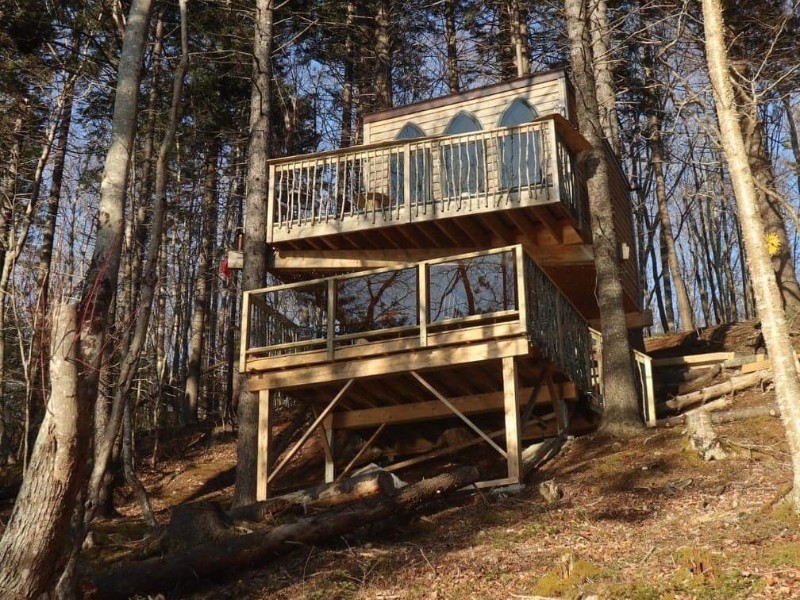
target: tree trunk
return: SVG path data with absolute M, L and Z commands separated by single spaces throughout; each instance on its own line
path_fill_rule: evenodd
M 198 405 L 201 383 L 202 363 L 207 317 L 209 313 L 211 292 L 216 274 L 214 255 L 217 230 L 217 176 L 219 147 L 217 141 L 211 141 L 205 160 L 206 169 L 203 204 L 203 231 L 198 264 L 197 283 L 195 289 L 195 301 L 191 323 L 191 334 L 189 344 L 184 406 L 187 412 L 187 422 L 195 422 L 198 417 Z
M 508 0 L 505 7 L 508 12 L 508 24 L 510 32 L 510 44 L 513 51 L 515 68 L 517 77 L 522 77 L 528 74 L 530 69 L 530 61 L 529 52 L 527 44 L 528 28 L 519 0 Z
M 69 137 L 71 127 L 74 89 L 71 89 L 65 98 L 64 106 L 58 130 L 58 140 L 54 154 L 50 188 L 45 219 L 41 232 L 41 244 L 38 254 L 38 267 L 36 271 L 36 283 L 37 299 L 31 345 L 31 376 L 32 396 L 35 406 L 42 407 L 46 396 L 46 386 L 49 381 L 48 370 L 49 359 L 48 352 L 49 341 L 47 336 L 49 304 L 49 288 L 54 240 Z
M 137 103 L 143 56 L 153 0 L 134 0 L 130 9 L 119 65 L 110 145 L 106 158 L 101 187 L 98 228 L 93 255 L 87 273 L 79 309 L 65 309 L 56 322 L 64 327 L 64 333 L 54 337 L 59 359 L 66 352 L 72 352 L 70 363 L 54 362 L 51 366 L 53 410 L 46 412 L 46 426 L 42 426 L 23 487 L 27 491 L 18 497 L 14 512 L 20 523 L 10 523 L 1 542 L 0 588 L 12 597 L 36 597 L 53 585 L 59 575 L 69 551 L 78 551 L 83 536 L 76 536 L 71 548 L 65 548 L 64 543 L 86 470 L 90 445 L 91 407 L 97 396 L 100 365 L 109 313 L 118 278 L 129 162 L 137 120 Z M 24 532 L 28 527 L 35 527 L 35 540 Z M 63 372 L 64 379 L 56 381 L 56 376 Z
M 618 248 L 609 183 L 609 166 L 604 152 L 603 131 L 599 117 L 588 32 L 586 0 L 566 0 L 565 8 L 576 92 L 580 130 L 593 148 L 582 153 L 580 157 L 587 180 L 590 208 L 593 245 L 597 275 L 597 295 L 602 325 L 603 345 L 602 351 L 603 365 L 605 415 L 602 428 L 613 435 L 627 436 L 639 432 L 642 426 L 638 411 L 638 397 L 633 376 L 618 257 Z
M 17 498 L 11 518 L 0 541 L 0 595 L 8 600 L 35 598 L 54 586 L 65 561 L 63 548 L 78 495 L 88 464 L 88 440 L 90 433 L 90 403 L 77 395 L 79 342 L 76 335 L 77 312 L 75 307 L 63 305 L 55 314 L 50 366 L 52 391 L 33 451 L 29 468 Z
M 341 92 L 342 116 L 340 147 L 348 147 L 354 144 L 353 127 L 353 92 L 355 73 L 354 43 L 356 6 L 354 0 L 347 1 L 345 29 L 344 68 L 344 78 Z
M 443 6 L 444 14 L 444 32 L 446 48 L 447 62 L 447 80 L 450 94 L 459 92 L 460 88 L 458 59 L 457 37 L 456 20 L 456 0 L 444 0 Z
M 182 53 L 181 59 L 175 74 L 169 121 L 160 149 L 156 170 L 155 197 L 152 224 L 138 305 L 139 313 L 133 336 L 122 358 L 110 415 L 97 451 L 89 486 L 89 506 L 86 513 L 86 522 L 90 523 L 94 516 L 93 505 L 98 496 L 100 484 L 108 468 L 114 445 L 120 430 L 128 394 L 137 371 L 140 357 L 147 335 L 155 290 L 158 259 L 166 210 L 166 190 L 167 162 L 172 150 L 181 113 L 183 82 L 188 66 L 188 26 L 186 12 L 186 0 L 180 0 Z
M 786 431 L 793 469 L 793 486 L 792 499 L 795 510 L 800 512 L 800 384 L 779 289 L 772 269 L 765 239 L 765 227 L 759 215 L 756 187 L 737 111 L 725 43 L 723 14 L 720 0 L 702 0 L 707 62 L 715 99 L 721 134 L 721 140 L 734 188 L 754 291 L 757 311 L 761 319 L 763 335 L 772 361 L 777 401 Z
M 375 110 L 381 110 L 391 108 L 393 104 L 392 91 L 392 63 L 390 9 L 391 5 L 389 0 L 376 0 L 375 27 L 375 52 L 376 62 L 374 86 L 375 92 Z
M 268 183 L 267 160 L 270 156 L 269 135 L 271 63 L 273 37 L 273 0 L 257 0 L 255 11 L 255 29 L 253 75 L 250 114 L 250 136 L 248 156 L 247 191 L 245 201 L 242 285 L 245 291 L 263 287 L 266 274 L 266 253 L 267 195 Z M 245 374 L 243 375 L 238 410 L 239 428 L 237 442 L 237 463 L 234 505 L 252 504 L 256 499 L 256 463 L 258 431 L 258 395 L 247 391 Z
M 779 242 L 775 251 L 771 258 L 771 264 L 777 280 L 786 315 L 792 322 L 800 318 L 800 289 L 794 264 L 794 258 L 783 217 L 783 206 L 779 197 L 774 172 L 764 137 L 764 127 L 758 114 L 759 108 L 758 101 L 754 98 L 740 85 L 732 86 L 735 100 L 739 108 L 740 128 L 743 133 L 749 165 L 754 180 L 756 199 L 766 235 L 775 237 Z M 749 75 L 751 70 L 745 61 L 737 61 L 736 67 L 743 75 Z M 734 44 L 732 51 L 739 53 L 745 51 Z
M 589 11 L 591 25 L 590 30 L 593 59 L 592 63 L 597 89 L 596 93 L 600 112 L 599 117 L 606 138 L 617 156 L 621 156 L 619 125 L 616 111 L 611 52 L 609 47 L 610 39 L 610 32 L 606 0 L 591 0 Z
M 783 91 L 782 100 L 787 121 L 789 138 L 794 160 L 794 164 L 793 169 L 795 174 L 796 186 L 800 192 L 800 138 L 794 112 L 791 103 L 791 99 L 790 90 Z
M 680 269 L 672 226 L 669 211 L 666 184 L 664 175 L 663 144 L 661 134 L 662 121 L 657 113 L 659 109 L 657 98 L 653 97 L 652 90 L 656 83 L 654 74 L 645 82 L 649 97 L 648 102 L 651 106 L 648 118 L 647 138 L 655 182 L 655 189 L 658 208 L 659 223 L 661 230 L 662 254 L 666 259 L 671 281 L 674 284 L 679 313 L 680 331 L 691 331 L 694 327 L 693 312 L 683 276 Z M 654 67 L 652 59 L 649 63 L 651 74 Z M 645 49 L 645 53 L 649 53 L 649 49 Z
M 133 411 L 131 406 L 132 402 L 130 399 L 126 404 L 123 420 L 122 453 L 121 451 L 123 470 L 126 484 L 132 489 L 141 506 L 143 518 L 149 527 L 154 528 L 158 526 L 146 490 L 137 476 L 135 470 L 135 457 Z
M 460 467 L 452 472 L 443 474 L 404 488 L 396 496 L 356 505 L 325 513 L 275 528 L 266 533 L 258 532 L 198 546 L 180 554 L 120 565 L 93 578 L 99 596 L 107 600 L 124 599 L 136 594 L 154 594 L 174 589 L 179 584 L 183 592 L 200 581 L 197 574 L 216 579 L 230 576 L 233 572 L 262 563 L 296 549 L 298 544 L 312 545 L 370 523 L 378 522 L 394 515 L 412 512 L 428 501 L 473 483 L 479 478 L 478 470 L 473 467 Z

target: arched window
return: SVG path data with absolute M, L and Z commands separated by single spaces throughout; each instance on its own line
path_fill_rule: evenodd
M 518 98 L 512 101 L 501 116 L 499 124 L 502 127 L 515 128 L 498 140 L 498 156 L 501 188 L 506 189 L 535 185 L 542 182 L 543 169 L 540 132 L 524 125 L 537 118 L 538 113 L 526 100 Z
M 397 140 L 410 139 L 425 137 L 425 133 L 421 128 L 416 125 L 412 123 L 408 123 L 403 126 L 399 132 L 396 137 Z
M 502 114 L 499 124 L 500 127 L 511 127 L 525 124 L 533 120 L 538 117 L 538 113 L 535 108 L 530 105 L 526 100 L 519 98 L 512 101 L 511 103 Z
M 445 135 L 452 135 L 463 134 L 481 130 L 482 128 L 479 121 L 471 114 L 461 111 L 451 121 L 445 131 Z
M 468 196 L 485 191 L 485 160 L 484 141 L 468 134 L 480 131 L 482 128 L 479 121 L 472 115 L 462 111 L 453 118 L 445 131 L 446 135 L 464 136 L 450 141 L 442 140 L 442 186 L 443 196 L 448 198 Z
M 420 146 L 413 145 L 409 148 L 410 158 L 410 205 L 422 204 L 428 195 L 430 176 L 430 152 Z M 406 147 L 401 147 L 391 153 L 390 164 L 390 195 L 392 199 L 393 206 L 397 207 L 405 204 L 405 155 Z M 425 132 L 419 127 L 412 123 L 406 123 L 397 134 L 395 140 L 410 140 L 426 137 Z

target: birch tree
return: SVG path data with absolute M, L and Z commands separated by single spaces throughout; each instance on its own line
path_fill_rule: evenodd
M 720 129 L 720 138 L 734 189 L 754 292 L 757 311 L 761 319 L 763 336 L 772 362 L 777 401 L 786 432 L 793 468 L 792 502 L 796 512 L 800 513 L 800 385 L 794 353 L 789 337 L 785 311 L 782 306 L 780 290 L 774 276 L 767 246 L 765 226 L 759 211 L 756 185 L 748 155 L 734 94 L 724 33 L 725 29 L 721 0 L 702 0 L 707 63 L 715 100 Z

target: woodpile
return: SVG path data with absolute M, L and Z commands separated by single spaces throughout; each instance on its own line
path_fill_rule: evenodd
M 686 423 L 687 419 L 686 415 L 699 408 L 708 413 L 729 409 L 732 398 L 739 392 L 759 387 L 763 392 L 772 382 L 772 375 L 769 361 L 762 355 L 738 355 L 732 352 L 716 352 L 711 353 L 653 360 L 656 385 L 656 396 L 661 399 L 657 404 L 657 412 L 663 417 L 656 424 L 661 425 L 671 425 Z M 727 402 L 717 401 L 726 398 Z
M 703 460 L 722 460 L 728 455 L 712 426 L 716 423 L 762 415 L 778 416 L 777 410 L 772 407 L 765 407 L 732 409 L 736 393 L 756 388 L 765 391 L 772 382 L 773 377 L 769 360 L 763 355 L 737 355 L 731 352 L 712 353 L 652 360 L 658 388 L 657 392 L 662 401 L 656 406 L 661 415 L 672 413 L 656 422 L 661 426 L 685 425 L 689 443 Z

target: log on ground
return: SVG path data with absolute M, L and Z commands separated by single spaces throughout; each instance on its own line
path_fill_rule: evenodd
M 462 467 L 404 488 L 394 497 L 376 499 L 334 510 L 274 528 L 266 533 L 253 533 L 217 542 L 203 544 L 181 553 L 134 563 L 122 564 L 92 577 L 85 582 L 89 588 L 96 588 L 96 597 L 111 600 L 128 598 L 136 594 L 172 593 L 178 590 L 184 592 L 204 579 L 218 579 L 230 576 L 234 572 L 253 567 L 296 549 L 298 544 L 315 544 L 393 515 L 410 512 L 429 501 L 478 481 L 479 473 L 474 467 Z
M 772 373 L 768 371 L 759 371 L 757 372 L 740 376 L 732 377 L 729 381 L 707 387 L 701 390 L 691 393 L 678 396 L 667 401 L 666 404 L 670 409 L 677 410 L 681 410 L 690 406 L 707 402 L 720 396 L 759 385 L 772 380 Z
M 394 496 L 397 492 L 391 473 L 384 471 L 366 473 L 333 483 L 321 485 L 253 504 L 234 508 L 227 513 L 230 518 L 239 521 L 263 522 L 272 516 L 287 511 L 304 512 L 310 509 L 330 508 L 356 502 L 377 496 Z

